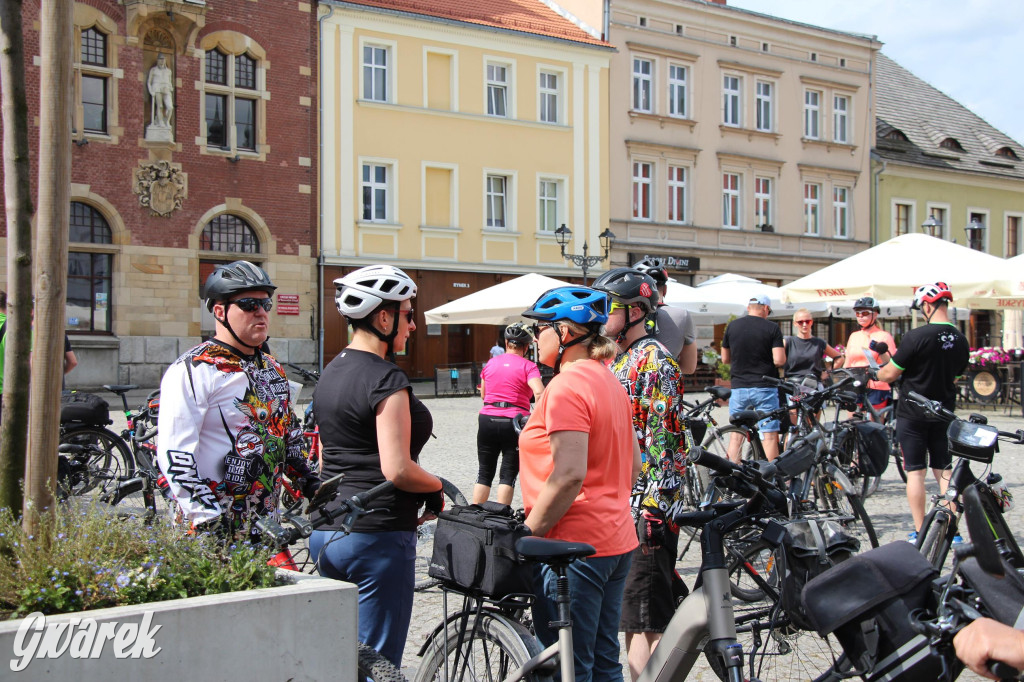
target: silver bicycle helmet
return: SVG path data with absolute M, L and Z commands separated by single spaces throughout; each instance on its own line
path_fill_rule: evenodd
M 349 319 L 362 319 L 368 316 L 385 301 L 399 302 L 413 298 L 417 293 L 417 287 L 414 281 L 400 269 L 384 264 L 363 267 L 335 280 L 336 292 L 336 303 L 339 313 Z

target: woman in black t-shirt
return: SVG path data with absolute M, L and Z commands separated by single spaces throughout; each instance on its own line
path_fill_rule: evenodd
M 412 610 L 416 540 L 415 527 L 441 509 L 441 481 L 418 465 L 418 455 L 433 429 L 431 415 L 422 402 L 413 395 L 407 375 L 390 360 L 395 352 L 403 351 L 415 326 L 412 302 L 418 288 L 402 270 L 386 265 L 364 267 L 336 280 L 336 305 L 353 329 L 352 342 L 325 368 L 313 397 L 322 446 L 323 480 L 344 472 L 340 493 L 346 497 L 368 490 L 387 479 L 395 484 L 395 491 L 368 504 L 375 511 L 359 520 L 348 537 L 336 533 L 337 525 L 325 525 L 310 538 L 310 551 L 324 576 L 354 583 L 359 587 L 359 640 L 374 648 L 400 668 Z M 426 508 L 421 516 L 418 510 L 425 502 Z

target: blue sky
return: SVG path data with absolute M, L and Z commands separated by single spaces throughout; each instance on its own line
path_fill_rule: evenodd
M 1024 1 L 1012 0 L 727 0 L 729 5 L 808 24 L 858 33 L 875 35 L 883 44 L 882 51 L 920 78 L 951 97 L 1019 143 L 1024 143 Z

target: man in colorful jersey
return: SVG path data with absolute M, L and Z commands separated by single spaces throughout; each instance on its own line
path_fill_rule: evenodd
M 682 381 L 679 365 L 667 348 L 650 334 L 646 321 L 656 315 L 659 295 L 653 278 L 632 268 L 617 268 L 607 272 L 595 281 L 593 287 L 611 295 L 612 302 L 605 330 L 619 347 L 619 353 L 612 364 L 612 370 L 626 390 L 633 405 L 633 425 L 642 455 L 641 473 L 632 491 L 631 506 L 637 524 L 640 546 L 635 551 L 624 593 L 620 629 L 626 633 L 627 654 L 632 678 L 637 679 L 674 614 L 673 582 L 679 530 L 670 520 L 681 507 L 682 475 L 685 470 L 685 440 L 678 410 Z
M 298 481 L 307 497 L 312 495 L 320 483 L 307 465 L 302 448 L 301 428 L 292 427 L 288 380 L 279 362 L 259 349 L 266 339 L 274 285 L 264 270 L 244 260 L 217 267 L 205 282 L 204 295 L 217 323 L 215 336 L 188 351 L 170 366 L 162 379 L 158 462 L 182 515 L 194 529 L 213 532 L 229 540 L 241 531 L 255 541 L 259 535 L 253 523 L 258 517 L 276 514 L 282 473 Z
M 856 301 L 853 308 L 856 319 L 860 329 L 850 335 L 845 351 L 846 357 L 845 368 L 869 367 L 868 356 L 872 357 L 879 365 L 886 363 L 897 350 L 895 342 L 891 334 L 880 327 L 877 323 L 880 308 L 873 297 L 862 297 Z M 873 380 L 868 380 L 866 398 L 876 409 L 881 409 L 891 402 L 892 392 L 889 382 Z M 884 343 L 889 352 L 875 351 Z
M 889 363 L 878 370 L 878 379 L 888 382 L 900 379 L 901 391 L 916 392 L 931 400 L 939 400 L 947 409 L 954 410 L 956 395 L 955 379 L 966 370 L 969 362 L 969 342 L 951 322 L 948 315 L 948 305 L 952 300 L 952 293 L 944 282 L 920 286 L 915 293 L 912 308 L 922 310 L 926 324 L 907 332 Z M 903 454 L 905 471 L 907 475 L 906 494 L 915 527 L 907 539 L 915 542 L 924 517 L 926 466 L 930 468 L 940 487 L 940 494 L 945 494 L 948 483 L 948 469 L 951 463 L 946 434 L 948 423 L 930 415 L 912 401 L 901 399 L 896 406 L 897 435 Z

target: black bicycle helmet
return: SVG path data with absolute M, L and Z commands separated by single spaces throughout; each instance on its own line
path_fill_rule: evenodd
M 658 286 L 667 284 L 669 278 L 667 269 L 660 258 L 655 258 L 647 257 L 633 265 L 633 269 L 652 277 Z
M 203 291 L 203 296 L 206 300 L 207 309 L 212 312 L 215 303 L 225 301 L 235 294 L 247 291 L 263 291 L 272 295 L 277 288 L 263 269 L 248 261 L 240 260 L 226 265 L 218 265 L 207 279 Z
M 655 310 L 659 299 L 655 280 L 650 275 L 631 268 L 622 267 L 610 270 L 598 277 L 593 284 L 594 289 L 610 294 L 616 302 L 626 305 L 637 305 L 646 312 L 650 313 Z
M 876 313 L 880 313 L 880 308 L 875 298 L 869 296 L 865 296 L 856 300 L 853 306 L 853 310 L 855 311 L 859 309 L 868 309 L 872 310 Z
M 532 343 L 534 339 L 533 334 L 529 328 L 522 323 L 514 323 L 507 326 L 504 332 L 504 338 L 508 341 L 526 346 Z

